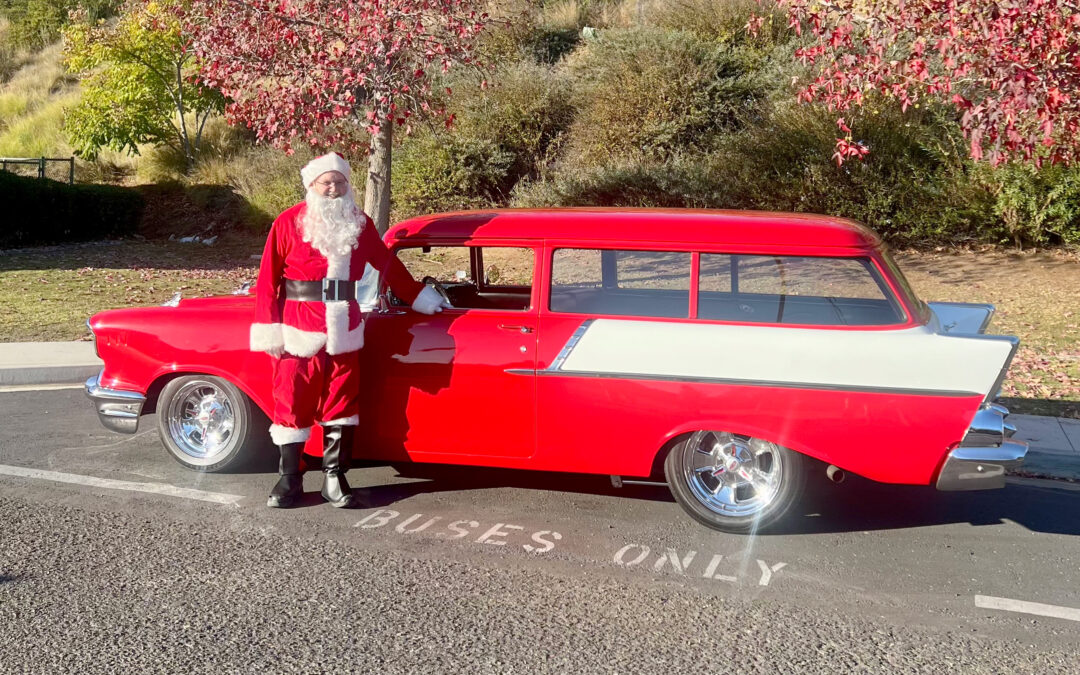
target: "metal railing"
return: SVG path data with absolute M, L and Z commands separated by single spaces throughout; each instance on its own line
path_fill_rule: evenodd
M 9 164 L 14 165 L 35 165 L 37 168 L 37 178 L 46 178 L 46 166 L 48 162 L 68 163 L 68 180 L 69 184 L 73 184 L 74 180 L 75 158 L 73 156 L 69 158 L 48 158 L 44 157 L 36 158 L 16 158 L 0 157 L 0 170 L 7 171 Z

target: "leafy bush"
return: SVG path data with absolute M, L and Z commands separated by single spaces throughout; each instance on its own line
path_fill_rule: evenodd
M 250 227 L 261 228 L 269 224 L 280 213 L 303 199 L 305 194 L 298 170 L 315 156 L 309 149 L 301 149 L 291 156 L 273 148 L 258 146 L 234 151 L 227 157 L 204 157 L 197 165 L 190 177 L 192 183 L 230 186 L 247 203 L 247 211 L 241 219 Z M 352 159 L 353 187 L 359 204 L 363 204 L 365 165 Z M 220 129 L 210 135 L 211 141 L 219 134 L 227 138 L 215 147 L 233 143 L 228 131 Z
M 762 3 L 757 0 L 665 0 L 648 3 L 643 11 L 643 18 L 650 25 L 668 30 L 689 31 L 707 39 L 730 44 L 750 44 L 765 47 L 769 45 L 785 43 L 794 36 L 794 31 L 787 26 L 787 20 L 774 4 Z M 756 36 L 751 36 L 746 28 L 751 16 L 764 16 L 765 22 Z
M 69 12 L 76 10 L 84 12 L 90 21 L 95 22 L 100 19 L 113 15 L 120 4 L 120 0 L 0 0 L 0 10 L 9 21 L 11 26 L 11 39 L 14 44 L 33 49 L 39 49 L 57 40 L 63 27 L 67 25 Z
M 518 184 L 511 205 L 534 208 L 552 206 L 608 206 L 686 208 L 731 208 L 732 203 L 724 186 L 724 175 L 717 156 L 699 154 L 673 157 L 665 161 L 625 160 L 578 171 L 559 171 L 545 180 Z
M 723 137 L 707 152 L 677 155 L 666 161 L 637 158 L 574 171 L 564 166 L 547 180 L 520 186 L 513 199 L 519 206 L 580 205 L 754 209 L 821 213 L 850 217 L 865 223 L 895 243 L 914 245 L 984 240 L 998 220 L 993 213 L 993 196 L 955 147 L 932 111 L 905 115 L 889 109 L 852 127 L 856 136 L 875 149 L 865 161 L 837 167 L 828 157 L 836 137 L 834 117 L 825 110 L 787 103 L 762 116 L 757 122 Z
M 1025 244 L 1044 245 L 1080 244 L 1080 167 L 1047 166 L 1037 169 L 1029 165 L 1010 164 L 996 170 L 981 167 L 995 195 L 994 212 L 1000 219 L 1000 228 L 987 227 L 988 234 L 998 233 L 1003 241 L 1010 241 L 1019 246 Z
M 744 114 L 753 109 L 767 93 L 767 85 L 755 75 L 761 59 L 748 50 L 709 43 L 688 32 L 637 29 L 633 30 L 606 30 L 567 57 L 567 70 L 573 82 L 573 100 L 578 113 L 568 133 L 567 150 L 571 161 L 578 166 L 595 166 L 609 162 L 614 157 L 627 158 L 637 156 L 654 161 L 682 153 L 706 149 L 717 133 L 734 128 Z
M 559 144 L 562 136 L 572 119 L 566 80 L 550 68 L 529 62 L 521 62 L 498 70 L 493 83 L 485 92 L 476 87 L 459 86 L 453 103 L 457 122 L 450 130 L 423 129 L 404 141 L 394 158 L 393 189 L 397 213 L 409 215 L 437 210 L 484 207 L 505 202 L 515 184 L 524 177 L 539 175 Z
M 4 203 L 7 214 L 4 228 L 0 230 L 0 248 L 5 248 L 72 241 L 79 241 L 132 234 L 136 231 L 144 206 L 143 199 L 134 190 L 109 186 L 72 186 L 47 179 L 27 178 L 0 171 L 0 202 Z

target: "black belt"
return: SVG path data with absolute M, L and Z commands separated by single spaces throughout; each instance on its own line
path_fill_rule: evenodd
M 357 301 L 357 282 L 344 280 L 326 279 L 319 281 L 305 281 L 289 279 L 285 279 L 285 298 L 289 300 L 315 302 L 346 301 Z

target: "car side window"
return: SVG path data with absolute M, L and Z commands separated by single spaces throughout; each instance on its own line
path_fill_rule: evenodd
M 444 289 L 455 308 L 525 310 L 530 307 L 535 255 L 533 248 L 502 246 L 425 246 L 397 250 L 396 254 L 414 278 Z M 393 298 L 394 304 L 405 304 Z
M 557 312 L 626 316 L 671 317 L 689 317 L 690 264 L 691 254 L 687 252 L 581 249 L 558 249 L 553 252 L 550 309 Z
M 845 258 L 713 254 L 701 254 L 699 273 L 698 318 L 765 323 L 823 325 L 888 325 L 902 322 L 904 318 L 899 305 L 868 258 Z

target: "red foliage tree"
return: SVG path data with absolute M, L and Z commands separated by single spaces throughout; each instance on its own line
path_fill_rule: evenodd
M 795 54 L 813 68 L 812 79 L 802 84 L 799 100 L 820 102 L 849 117 L 869 97 L 877 94 L 898 99 L 904 110 L 924 97 L 934 97 L 955 106 L 973 159 L 987 159 L 995 165 L 1008 160 L 1074 162 L 1080 155 L 1080 6 L 1073 0 L 775 0 L 796 32 L 810 34 L 810 43 Z M 837 122 L 846 137 L 837 139 L 836 161 L 866 155 L 866 148 L 854 142 L 843 118 Z M 763 19 L 755 16 L 747 28 L 755 32 Z
M 225 112 L 230 123 L 241 123 L 254 130 L 258 138 L 291 152 L 295 145 L 308 144 L 317 148 L 343 148 L 354 153 L 366 146 L 370 150 L 364 207 L 382 232 L 388 227 L 392 133 L 395 125 L 406 127 L 422 117 L 441 117 L 451 123 L 440 104 L 441 92 L 433 91 L 435 77 L 459 64 L 476 65 L 477 39 L 490 20 L 481 10 L 484 0 L 190 0 L 184 14 L 186 31 L 193 36 L 191 47 L 202 64 L 202 77 L 230 99 Z

